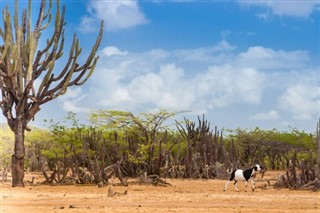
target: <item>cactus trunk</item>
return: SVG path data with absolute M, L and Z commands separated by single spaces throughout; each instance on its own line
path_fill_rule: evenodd
M 24 181 L 23 183 L 24 177 L 24 158 L 25 154 L 24 139 L 25 128 L 23 124 L 23 120 L 22 116 L 19 116 L 19 118 L 16 123 L 14 131 L 15 136 L 14 153 L 12 156 L 12 187 L 18 187 L 16 186 L 23 187 L 24 185 Z

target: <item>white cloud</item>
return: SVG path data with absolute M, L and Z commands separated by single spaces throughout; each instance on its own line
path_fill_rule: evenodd
M 204 113 L 213 119 L 220 116 L 223 121 L 230 116 L 234 117 L 234 113 L 242 119 L 258 125 L 262 121 L 268 120 L 272 121 L 276 120 L 279 125 L 285 121 L 295 127 L 295 121 L 310 122 L 319 113 L 320 91 L 316 81 L 319 71 L 309 67 L 309 53 L 300 50 L 292 51 L 276 50 L 259 46 L 251 47 L 244 51 L 240 52 L 228 43 L 222 43 L 209 47 L 203 47 L 194 49 L 174 50 L 170 51 L 161 49 L 133 53 L 113 46 L 109 46 L 102 50 L 100 59 L 94 73 L 88 82 L 82 87 L 71 88 L 66 95 L 59 98 L 62 110 L 85 113 L 92 109 L 114 109 L 127 110 L 133 112 L 144 112 L 156 109 L 164 109 L 178 111 L 191 111 L 188 116 L 198 115 Z M 230 121 L 232 125 L 237 125 L 236 121 Z M 183 58 L 187 55 L 198 57 Z M 216 48 L 223 45 L 227 48 Z M 252 115 L 252 111 L 260 113 Z
M 300 17 L 307 18 L 314 12 L 312 11 L 318 10 L 320 6 L 320 2 L 316 0 L 300 1 L 288 1 L 264 0 L 250 1 L 244 0 L 240 0 L 241 5 L 250 6 L 260 6 L 268 8 L 273 14 L 281 16 L 285 16 Z M 271 16 L 270 15 L 269 13 L 260 13 L 259 17 L 263 19 L 267 19 Z
M 263 113 L 258 113 L 250 117 L 250 120 L 275 120 L 279 118 L 279 115 L 277 111 L 275 110 L 270 110 L 269 112 Z
M 95 91 L 101 91 L 101 93 L 95 93 L 95 95 L 102 97 L 102 101 L 98 101 L 99 105 L 106 107 L 111 107 L 124 109 L 123 107 L 135 110 L 146 105 L 151 105 L 158 108 L 178 109 L 188 107 L 190 107 L 190 102 L 188 98 L 185 97 L 188 95 L 186 90 L 181 91 L 184 83 L 184 70 L 173 64 L 166 64 L 159 67 L 159 72 L 134 72 L 132 77 L 124 80 L 117 78 L 118 74 L 114 72 L 118 68 L 99 70 L 99 75 L 94 79 Z M 137 67 L 135 66 L 141 62 L 137 61 L 134 61 L 132 67 Z M 149 67 L 152 66 L 153 61 L 149 61 Z M 113 81 L 107 80 L 109 79 L 113 79 Z
M 319 115 L 320 111 L 320 86 L 314 85 L 307 83 L 299 83 L 301 84 L 291 86 L 287 88 L 285 92 L 280 96 L 279 102 L 281 107 L 285 110 L 287 110 L 292 113 L 293 119 L 300 120 L 308 120 L 312 119 L 313 115 Z
M 259 13 L 255 14 L 256 16 L 257 17 L 265 21 L 267 21 L 271 19 L 272 15 L 269 13 L 265 13 L 267 12 L 263 13 Z
M 269 48 L 267 48 L 260 46 L 251 47 L 245 52 L 240 53 L 237 59 L 237 63 L 241 66 L 249 66 L 254 67 L 260 69 L 290 69 L 294 68 L 295 69 L 300 68 L 305 66 L 307 62 L 309 62 L 310 58 L 308 52 L 299 50 L 293 51 L 274 50 Z
M 81 113 L 86 113 L 90 111 L 90 109 L 88 108 L 80 107 L 75 104 L 75 102 L 71 101 L 64 101 L 62 105 L 63 110 L 64 110 L 68 112 Z
M 235 104 L 259 105 L 266 90 L 272 90 L 280 94 L 290 87 L 296 78 L 291 72 L 285 72 L 281 70 L 306 66 L 309 59 L 308 53 L 303 51 L 291 51 L 275 50 L 258 46 L 250 48 L 246 51 L 235 54 L 234 49 L 231 45 L 224 41 L 212 47 L 169 51 L 158 49 L 140 53 L 131 53 L 114 47 L 107 49 L 108 54 L 103 54 L 92 78 L 91 99 L 90 103 L 94 103 L 98 107 L 119 108 L 129 110 L 142 110 L 147 107 L 158 108 L 166 108 L 176 110 L 191 110 L 195 112 L 204 112 L 218 108 L 231 106 Z M 191 62 L 196 62 L 205 65 L 203 69 L 194 70 L 187 65 Z M 285 104 L 290 112 L 294 114 L 293 105 Z M 113 55 L 109 52 L 121 54 L 121 58 L 108 56 Z M 185 58 L 186 55 L 195 56 L 190 58 Z M 223 58 L 216 57 L 223 54 Z M 227 48 L 217 48 L 222 46 Z M 306 72 L 306 76 L 311 72 Z M 302 79 L 304 75 L 298 77 Z M 215 58 L 217 60 L 208 60 Z M 277 95 L 274 100 L 277 101 Z M 288 83 L 281 82 L 283 80 Z
M 119 55 L 122 56 L 127 55 L 128 52 L 126 51 L 120 51 L 117 47 L 113 46 L 108 46 L 104 48 L 103 48 L 101 52 L 103 56 L 110 57 L 115 55 Z
M 68 112 L 70 111 L 72 112 L 79 113 L 86 112 L 90 111 L 90 109 L 86 107 L 82 107 L 82 101 L 85 100 L 87 95 L 83 93 L 82 89 L 79 87 L 75 87 L 71 88 L 68 88 L 67 92 L 62 97 L 61 95 L 58 99 L 60 102 L 62 106 L 62 109 Z
M 91 16 L 85 15 L 87 16 L 82 17 L 79 29 L 81 33 L 82 32 L 85 32 L 83 33 L 89 32 L 93 32 L 97 30 L 98 29 L 98 25 L 96 24 L 101 20 L 98 20 L 98 19 Z
M 219 107 L 227 106 L 233 103 L 237 103 L 258 104 L 261 99 L 265 75 L 254 68 L 246 67 L 237 67 L 233 65 L 224 63 L 212 66 L 208 66 L 203 70 L 192 70 L 184 64 L 189 62 L 198 60 L 194 58 L 182 59 L 184 55 L 195 55 L 199 54 L 206 58 L 213 58 L 225 51 L 230 52 L 232 46 L 224 41 L 212 47 L 184 50 L 174 50 L 170 52 L 163 50 L 153 50 L 141 53 L 128 53 L 120 58 L 109 58 L 105 55 L 101 58 L 96 71 L 92 78 L 93 84 L 92 91 L 95 91 L 93 95 L 95 100 L 90 102 L 106 107 L 131 109 L 135 110 L 148 106 L 159 108 L 165 108 L 175 110 L 189 110 L 205 112 L 205 111 Z M 125 52 L 116 48 L 118 52 Z M 231 54 L 227 59 L 234 56 Z M 211 62 L 206 60 L 205 63 Z
M 224 65 L 222 66 L 213 66 L 209 68 L 207 72 L 198 75 L 195 80 L 195 84 L 197 95 L 203 96 L 203 99 L 207 101 L 210 108 L 227 106 L 233 103 L 241 102 L 251 104 L 255 104 L 259 103 L 261 97 L 262 89 L 262 85 L 265 78 L 263 74 L 252 68 L 242 68 L 236 67 L 229 65 Z
M 136 0 L 120 1 L 122 0 L 106 1 L 99 1 L 91 0 L 88 4 L 87 10 L 88 14 L 83 17 L 81 21 L 80 28 L 81 32 L 91 32 L 97 29 L 97 24 L 101 20 L 105 20 L 106 30 L 109 31 L 116 31 L 129 28 L 148 23 L 148 21 L 143 13 L 140 9 Z
M 221 56 L 224 57 L 224 55 L 231 51 L 235 49 L 236 47 L 229 44 L 226 40 L 222 40 L 216 45 L 208 47 L 203 47 L 195 49 L 184 49 L 176 50 L 172 53 L 179 59 L 185 61 L 207 62 L 211 62 L 211 63 L 216 60 L 220 60 Z M 216 56 L 219 55 L 219 57 Z
M 76 99 L 80 100 L 84 98 L 86 96 L 84 95 L 80 95 L 82 94 L 82 90 L 81 87 L 70 87 L 72 88 L 68 88 L 66 94 L 62 95 L 64 96 L 59 96 L 59 100 L 63 101 L 72 99 Z

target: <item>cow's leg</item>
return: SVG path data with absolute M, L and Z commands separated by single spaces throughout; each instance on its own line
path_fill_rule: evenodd
M 255 189 L 255 183 L 253 179 L 251 179 L 252 187 L 252 191 L 256 190 Z
M 235 180 L 234 185 L 235 190 L 238 192 L 239 192 L 239 191 L 236 184 L 237 184 L 237 180 Z
M 226 191 L 229 183 L 230 183 L 230 179 L 229 182 L 228 180 L 225 186 L 224 191 Z

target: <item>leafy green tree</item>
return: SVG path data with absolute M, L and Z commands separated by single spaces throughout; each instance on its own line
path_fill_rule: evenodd
M 92 183 L 101 184 L 106 182 L 108 178 L 106 170 L 107 165 L 113 164 L 118 161 L 113 159 L 113 156 L 118 156 L 118 146 L 115 150 L 111 143 L 114 138 L 116 145 L 118 138 L 117 132 L 110 136 L 110 142 L 107 138 L 108 134 L 102 134 L 102 131 L 98 130 L 95 128 L 81 124 L 77 118 L 75 113 L 70 112 L 63 122 L 55 122 L 51 120 L 49 128 L 52 136 L 52 141 L 47 149 L 40 151 L 48 163 L 48 167 L 52 172 L 50 178 L 45 169 L 42 170 L 47 183 L 57 182 L 58 183 L 62 183 L 70 178 L 79 183 Z M 67 177 L 67 173 L 71 175 L 71 177 Z M 119 174 L 121 181 L 122 181 L 121 177 Z
M 53 166 L 59 161 L 67 160 L 74 155 L 81 154 L 83 150 L 83 140 L 82 142 L 83 133 L 87 131 L 85 125 L 81 124 L 77 118 L 75 113 L 69 112 L 65 119 L 61 122 L 56 122 L 52 120 L 46 121 L 49 126 L 49 128 L 51 143 L 49 146 L 44 149 L 41 149 L 41 155 L 47 158 L 51 170 Z
M 233 131 L 230 131 L 231 133 L 228 140 L 234 139 L 235 143 L 239 148 L 241 157 L 242 164 L 248 164 L 250 165 L 257 162 L 262 163 L 269 165 L 273 169 L 283 168 L 288 166 L 289 162 L 295 151 L 298 152 L 298 160 L 304 158 L 310 158 L 310 150 L 314 153 L 316 152 L 314 138 L 313 136 L 303 131 L 300 131 L 294 128 L 289 131 L 283 132 L 277 131 L 276 129 L 268 130 L 262 130 L 258 128 L 251 130 L 239 128 Z
M 41 152 L 42 150 L 46 150 L 50 147 L 53 142 L 53 138 L 49 131 L 44 129 L 34 128 L 33 127 L 33 131 L 27 133 L 26 136 L 25 140 L 26 152 L 26 159 L 25 166 L 31 171 L 40 171 L 41 169 L 41 162 L 40 160 L 42 156 Z
M 232 132 L 232 133 L 229 137 L 232 139 L 234 139 L 235 143 L 239 148 L 241 159 L 241 164 L 250 165 L 263 161 L 264 157 L 264 153 L 260 152 L 261 148 L 262 144 L 261 146 L 262 141 L 267 140 L 268 136 L 269 133 L 262 130 L 258 128 L 254 128 L 256 129 L 250 131 L 246 129 L 241 129 L 239 128 Z
M 15 138 L 14 152 L 12 158 L 12 186 L 23 186 L 24 172 L 25 147 L 24 143 L 25 139 L 25 130 L 30 131 L 28 124 L 40 110 L 40 106 L 64 94 L 69 86 L 79 86 L 85 83 L 92 74 L 98 59 L 96 53 L 103 35 L 103 22 L 101 22 L 100 32 L 92 49 L 90 54 L 82 65 L 78 64 L 78 60 L 82 50 L 79 45 L 79 41 L 75 34 L 71 44 L 71 48 L 67 58 L 66 63 L 60 72 L 55 69 L 55 64 L 63 55 L 65 47 L 64 45 L 65 7 L 60 11 L 60 1 L 56 0 L 56 10 L 53 33 L 51 37 L 47 39 L 46 44 L 41 50 L 38 45 L 43 31 L 49 27 L 52 19 L 52 1 L 50 0 L 48 6 L 46 0 L 41 0 L 39 14 L 34 27 L 31 26 L 32 19 L 32 1 L 28 0 L 28 9 L 19 14 L 18 4 L 18 0 L 16 0 L 15 5 L 13 18 L 12 20 L 8 5 L 2 10 L 3 18 L 3 27 L 0 28 L 0 35 L 4 44 L 0 48 L 0 85 L 1 93 L 0 106 L 10 128 L 14 132 Z M 35 87 L 35 80 L 40 80 L 40 87 Z
M 9 129 L 7 125 L 1 124 L 0 125 L 0 165 L 0 169 L 5 169 L 9 167 L 13 150 L 12 149 L 13 144 L 14 146 L 13 140 L 14 142 L 14 136 L 13 132 Z
M 154 165 L 155 152 L 156 148 L 158 132 L 165 131 L 168 127 L 165 123 L 168 119 L 175 116 L 178 112 L 169 112 L 164 110 L 154 113 L 141 113 L 137 116 L 130 112 L 125 111 L 109 110 L 98 110 L 91 112 L 90 119 L 92 123 L 98 126 L 101 126 L 107 129 L 120 129 L 130 131 L 133 133 L 135 132 L 139 137 L 138 156 L 134 156 L 137 162 L 144 162 L 147 167 L 146 169 L 149 174 L 158 173 L 160 169 Z

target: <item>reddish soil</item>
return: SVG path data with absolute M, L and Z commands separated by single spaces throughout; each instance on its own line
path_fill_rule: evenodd
M 1 184 L 1 207 L 0 211 L 7 213 L 23 213 L 30 212 L 34 213 L 69 212 L 134 212 L 162 213 L 169 212 L 191 213 L 196 212 L 217 212 L 222 213 L 247 212 L 277 212 L 285 213 L 287 212 L 320 213 L 320 192 L 304 191 L 299 191 L 284 189 L 275 189 L 267 184 L 266 180 L 274 180 L 279 174 L 279 172 L 268 172 L 262 180 L 259 174 L 256 181 L 257 188 L 254 192 L 250 191 L 244 193 L 244 183 L 239 181 L 238 186 L 240 192 L 236 192 L 230 182 L 228 192 L 222 192 L 226 181 L 222 180 L 193 180 L 167 179 L 166 181 L 172 184 L 172 187 L 157 187 L 149 185 L 140 185 L 129 180 L 129 187 L 120 186 L 108 186 L 100 188 L 93 186 L 84 185 L 68 186 L 48 186 L 44 185 L 36 186 L 27 186 L 23 188 L 12 188 L 8 182 Z M 36 181 L 41 181 L 41 177 L 34 174 L 27 174 L 26 179 L 31 179 L 32 175 L 36 177 Z M 108 191 L 110 187 L 115 194 L 112 198 L 108 196 Z M 247 186 L 251 187 L 251 183 Z

